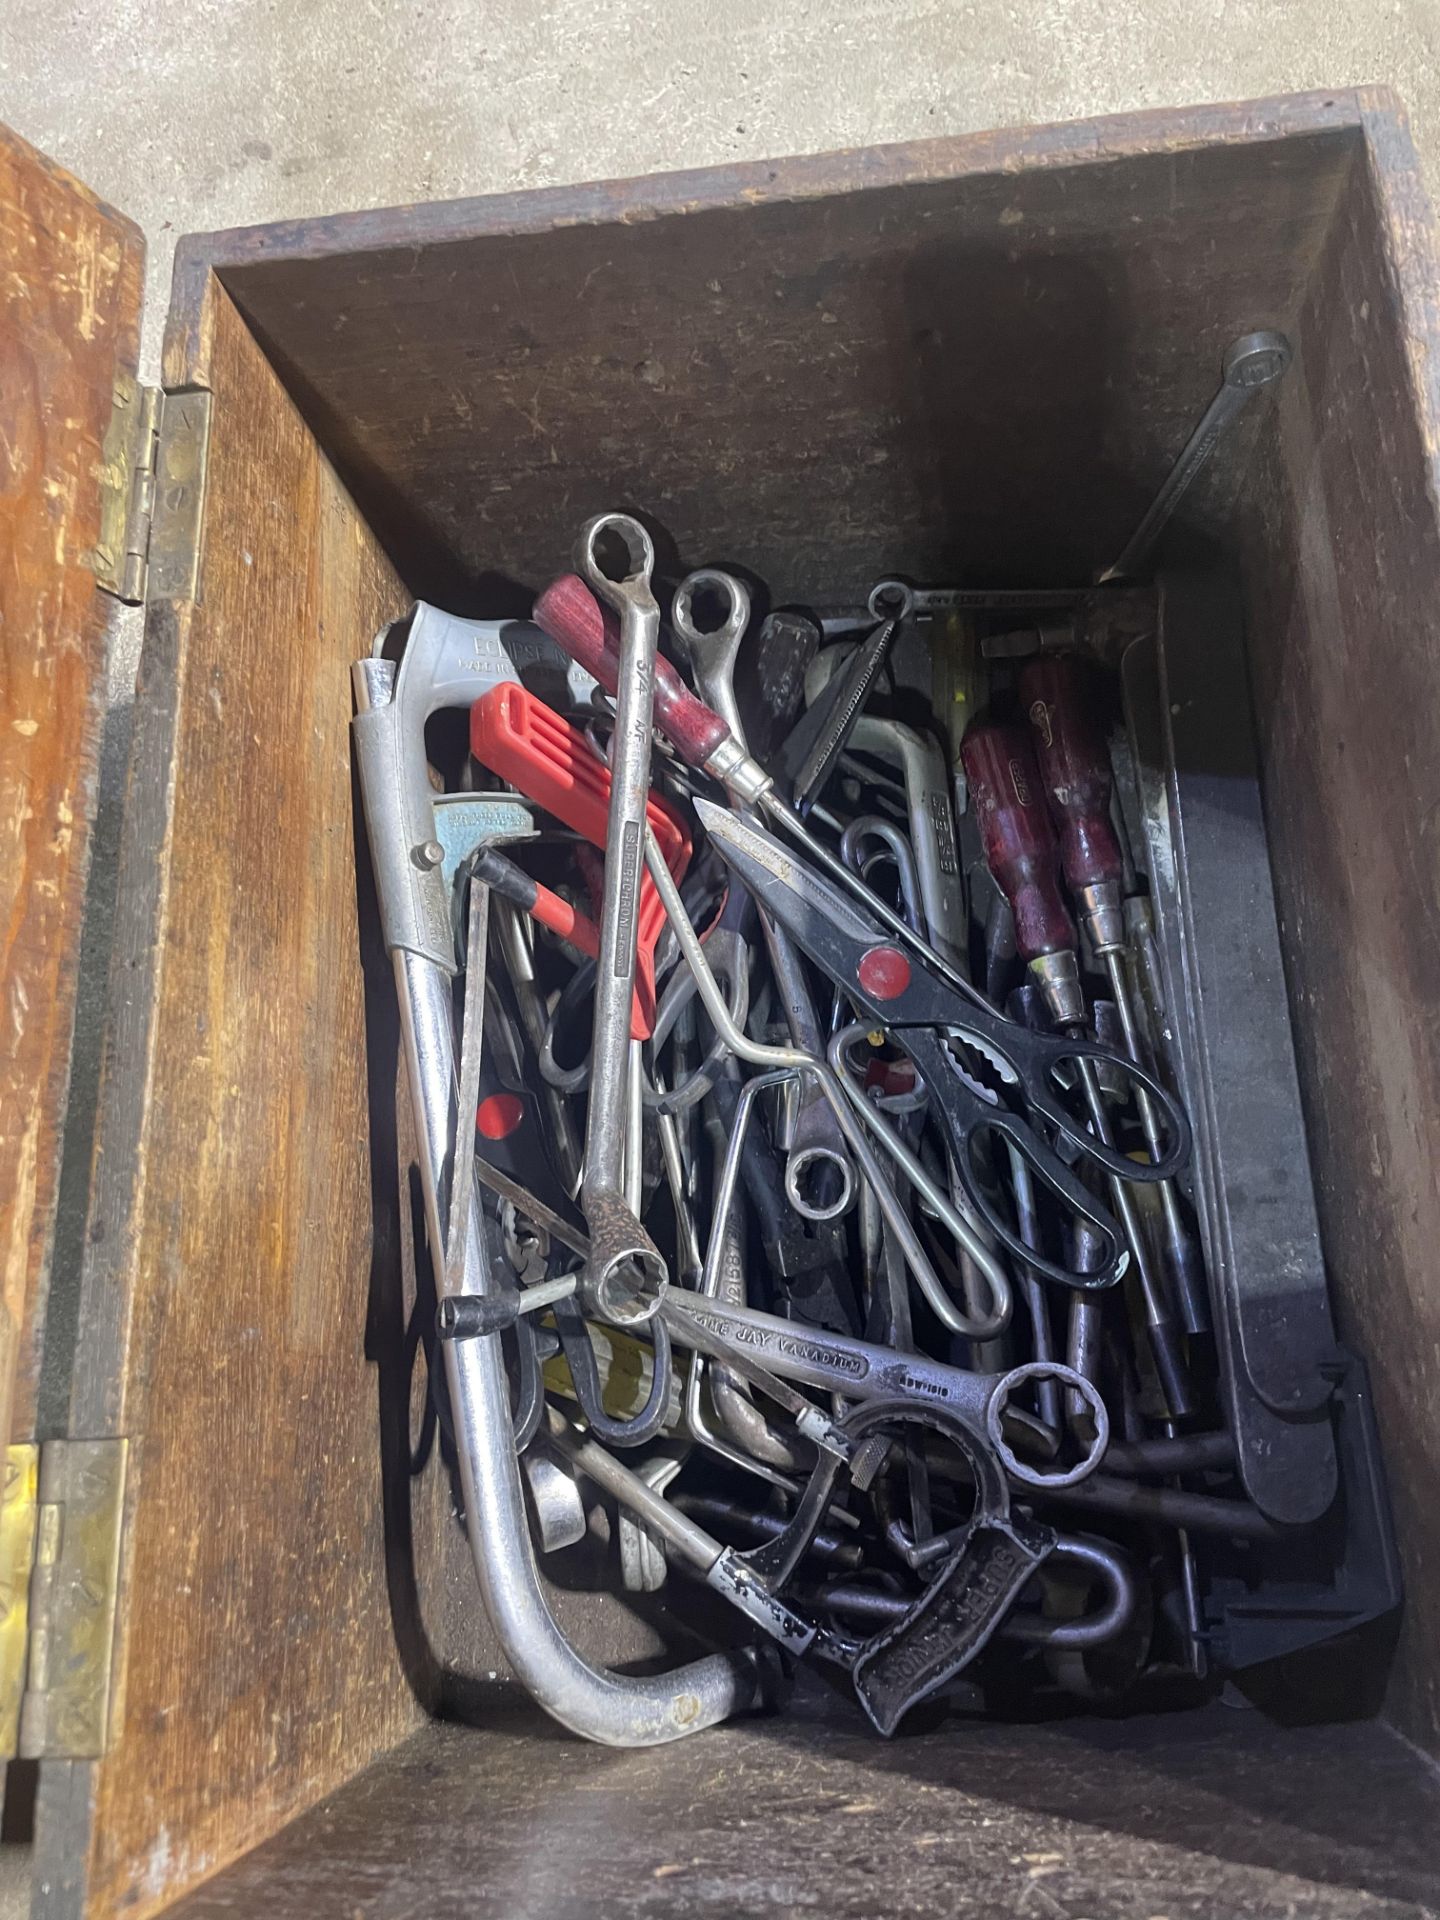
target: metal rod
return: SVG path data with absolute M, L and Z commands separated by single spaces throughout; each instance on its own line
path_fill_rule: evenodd
M 686 1423 L 696 1438 L 732 1461 L 759 1473 L 761 1477 L 789 1488 L 793 1481 L 785 1477 L 805 1470 L 809 1459 L 773 1429 L 763 1412 L 751 1402 L 741 1377 L 718 1361 L 709 1364 L 708 1375 L 716 1417 L 744 1459 L 717 1442 L 703 1415 L 701 1389 L 707 1370 L 705 1355 L 694 1353 L 685 1394 Z M 734 1217 L 738 1175 L 756 1101 L 763 1092 L 793 1078 L 789 1069 L 752 1077 L 741 1088 L 719 1165 L 710 1232 L 698 1284 L 700 1295 L 740 1307 L 748 1305 L 743 1262 L 743 1245 Z
M 675 593 L 670 622 L 688 650 L 696 686 L 703 700 L 723 718 L 737 744 L 749 751 L 734 689 L 735 663 L 750 616 L 749 592 L 735 575 L 707 567 L 688 574 Z M 804 1218 L 822 1221 L 847 1211 L 856 1195 L 855 1173 L 840 1130 L 819 1087 L 802 1082 L 789 1138 L 785 1182 L 791 1203 Z M 802 959 L 791 937 L 760 910 L 759 922 L 781 1006 L 794 1045 L 818 1054 L 823 1038 Z M 698 628 L 692 615 L 695 594 L 708 593 L 725 603 L 726 613 L 720 625 L 709 631 Z
M 1158 1183 L 1163 1222 L 1166 1259 L 1184 1327 L 1189 1334 L 1207 1331 L 1211 1323 L 1207 1287 L 1199 1250 L 1183 1216 L 1176 1182 L 1169 1180 Z M 1143 1065 L 1141 1045 L 1122 950 L 1111 947 L 1104 955 L 1123 1050 L 1132 1061 Z M 1151 1156 L 1158 1163 L 1166 1147 L 1158 1115 L 1146 1090 L 1136 1082 L 1134 1090 L 1136 1106 Z
M 510 902 L 494 898 L 491 909 L 495 937 L 509 972 L 521 1024 L 531 1048 L 538 1058 L 545 1043 L 547 1021 L 535 980 L 530 919 Z M 556 1152 L 567 1193 L 573 1198 L 580 1181 L 581 1147 L 566 1098 L 555 1087 L 542 1080 L 540 1094 L 555 1143 Z
M 1008 1274 L 977 1228 L 957 1207 L 901 1135 L 887 1124 L 876 1108 L 856 1086 L 844 1063 L 849 1046 L 871 1029 L 865 1021 L 841 1029 L 832 1038 L 826 1056 L 853 1107 L 961 1247 L 970 1255 L 990 1291 L 990 1312 L 977 1320 L 958 1310 L 931 1267 L 914 1275 L 933 1311 L 950 1331 L 968 1339 L 991 1340 L 1009 1324 L 1013 1304 Z
M 1149 1476 L 1164 1477 L 1175 1474 L 1228 1470 L 1234 1467 L 1236 1459 L 1234 1438 L 1228 1431 L 1198 1434 L 1173 1434 L 1131 1441 L 1112 1440 L 1104 1461 L 1106 1471 L 1133 1477 Z
M 1242 335 L 1232 342 L 1225 355 L 1220 386 L 1140 522 L 1114 563 L 1098 575 L 1098 584 L 1131 578 L 1142 572 L 1162 532 L 1188 489 L 1209 461 L 1224 434 L 1243 411 L 1252 394 L 1282 376 L 1292 354 L 1285 334 L 1269 330 Z
M 661 616 L 650 585 L 654 556 L 648 532 L 630 516 L 609 513 L 590 520 L 580 535 L 578 561 L 592 588 L 620 613 L 620 660 L 610 760 L 610 792 L 595 991 L 590 1078 L 581 1201 L 593 1247 L 584 1278 L 585 1305 L 592 1314 L 621 1324 L 653 1315 L 668 1279 L 665 1262 L 626 1198 L 625 1165 L 630 1078 L 630 1030 L 636 963 L 639 902 L 647 826 L 655 664 Z M 623 543 L 627 563 L 623 576 L 613 579 L 605 572 L 599 547 L 606 537 Z
M 686 962 L 691 968 L 711 1023 L 738 1056 L 752 1065 L 792 1069 L 817 1076 L 864 1177 L 871 1182 L 886 1219 L 900 1243 L 912 1272 L 927 1294 L 945 1299 L 945 1290 L 854 1114 L 842 1081 L 826 1060 L 797 1048 L 756 1042 L 735 1025 L 699 938 L 685 913 L 683 901 L 652 834 L 646 833 L 646 863 Z
M 618 1675 L 589 1664 L 571 1646 L 552 1617 L 541 1586 L 512 1435 L 510 1397 L 499 1340 L 442 1342 L 471 1549 L 482 1598 L 510 1668 L 546 1712 L 575 1733 L 610 1746 L 646 1746 L 672 1740 L 764 1703 L 773 1691 L 773 1671 L 750 1651 L 710 1657 L 644 1678 Z M 423 916 L 412 915 L 403 893 L 416 869 L 405 857 L 409 841 L 397 789 L 405 779 L 423 785 L 423 714 L 401 703 L 396 669 L 386 661 L 360 661 L 355 674 L 357 761 L 386 939 L 393 957 L 406 1072 L 415 1113 L 418 1161 L 436 1272 L 446 1273 L 444 1180 L 457 1134 L 458 1095 L 450 980 L 445 964 L 404 943 Z M 479 1228 L 479 1209 L 472 1206 L 459 1268 L 461 1293 L 486 1295 L 495 1290 Z M 409 756 L 421 754 L 418 782 Z
M 1193 1412 L 1193 1390 L 1187 1377 L 1179 1334 L 1153 1260 L 1136 1200 L 1130 1183 L 1111 1173 L 1108 1178 L 1111 1199 L 1119 1218 L 1134 1261 L 1144 1308 L 1150 1348 L 1165 1401 L 1171 1413 L 1182 1418 Z M 1076 1064 L 1092 1127 L 1101 1143 L 1112 1148 L 1115 1142 L 1093 1060 L 1082 1058 Z

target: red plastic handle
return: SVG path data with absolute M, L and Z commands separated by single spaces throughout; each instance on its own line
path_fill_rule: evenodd
M 1047 800 L 1059 832 L 1064 877 L 1072 890 L 1123 880 L 1123 857 L 1110 817 L 1111 775 L 1105 741 L 1098 719 L 1099 703 L 1091 669 L 1076 655 L 1041 654 L 1024 665 L 1019 685 L 1031 725 L 1036 756 Z
M 594 922 L 563 898 L 525 872 L 519 865 L 492 846 L 485 846 L 477 855 L 476 876 L 493 891 L 592 958 L 599 958 L 598 929 Z
M 613 609 L 602 606 L 580 576 L 572 574 L 560 577 L 537 598 L 532 619 L 612 695 L 617 689 L 619 654 L 619 621 Z M 697 698 L 686 686 L 673 666 L 660 656 L 655 667 L 654 723 L 689 764 L 702 770 L 719 747 L 731 736 L 724 720 Z
M 1026 962 L 1044 954 L 1077 947 L 1077 934 L 1060 891 L 1058 850 L 1029 738 L 1021 727 L 981 721 L 968 728 L 960 750 L 970 792 L 979 817 L 987 865 L 1009 901 L 1015 918 L 1017 949 Z
M 582 733 L 518 683 L 500 683 L 475 702 L 471 709 L 470 746 L 475 758 L 601 850 L 607 842 L 610 772 L 595 756 Z M 666 920 L 664 907 L 647 874 L 641 876 L 635 997 L 632 1013 L 632 1038 L 648 1038 L 653 1029 L 655 1010 L 654 949 Z M 688 866 L 692 843 L 682 819 L 664 798 L 652 793 L 647 801 L 647 817 L 664 859 L 678 883 Z M 583 936 L 574 943 L 585 948 Z
M 534 901 L 529 910 L 535 920 L 553 931 L 592 959 L 598 959 L 599 949 L 598 928 L 592 920 L 550 889 L 537 882 Z M 645 1033 L 635 1037 L 646 1038 Z

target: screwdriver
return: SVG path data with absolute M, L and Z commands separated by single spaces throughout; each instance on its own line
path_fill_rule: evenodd
M 670 663 L 660 656 L 656 662 L 653 721 L 686 763 L 718 780 L 741 806 L 760 807 L 804 849 L 835 883 L 851 894 L 902 943 L 923 959 L 948 985 L 974 1003 L 994 1011 L 987 997 L 818 837 L 776 789 L 772 776 L 736 741 L 726 721 L 693 694 Z M 619 624 L 611 608 L 603 608 L 578 575 L 563 575 L 537 598 L 531 618 L 611 694 L 617 686 Z
M 1122 905 L 1123 854 L 1110 814 L 1112 780 L 1105 742 L 1097 720 L 1098 704 L 1092 674 L 1083 658 L 1073 653 L 1035 656 L 1021 669 L 1019 687 L 1033 731 L 1033 742 L 1046 799 L 1059 834 L 1062 870 L 1096 954 L 1105 965 L 1119 1022 L 1124 1053 L 1139 1065 L 1143 1061 L 1127 967 L 1128 947 Z M 1173 1179 L 1159 1184 L 1165 1261 L 1173 1278 L 1181 1320 L 1189 1334 L 1204 1333 L 1211 1325 L 1203 1264 Z M 1136 1087 L 1137 1108 L 1148 1147 L 1155 1161 L 1162 1157 L 1164 1142 L 1158 1115 L 1144 1090 Z
M 1084 1034 L 1086 1011 L 1078 961 L 1078 935 L 1060 890 L 1060 855 L 1027 731 L 1020 726 L 980 720 L 966 730 L 960 754 L 978 816 L 987 866 L 1012 906 L 1018 950 L 1040 990 L 1056 1028 Z M 1154 1267 L 1138 1209 L 1128 1182 L 1112 1174 L 1109 1189 L 1136 1267 L 1157 1376 L 1171 1415 L 1181 1419 L 1193 1411 L 1180 1333 Z M 1113 1134 L 1092 1061 L 1076 1062 L 1093 1132 L 1103 1144 L 1114 1147 Z

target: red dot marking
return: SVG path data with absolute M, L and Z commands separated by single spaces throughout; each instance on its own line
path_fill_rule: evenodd
M 891 946 L 876 946 L 864 955 L 857 968 L 858 984 L 875 1000 L 889 1000 L 897 997 L 907 989 L 911 980 L 911 967 L 908 959 L 900 950 Z
M 520 1097 L 512 1093 L 499 1093 L 485 1097 L 477 1109 L 477 1128 L 483 1137 L 490 1140 L 500 1140 L 506 1138 L 518 1128 L 524 1116 L 524 1104 Z
M 889 1061 L 871 1057 L 866 1066 L 865 1079 L 866 1089 L 879 1088 L 882 1093 L 888 1096 L 908 1094 L 913 1091 L 916 1078 L 914 1068 L 909 1061 Z

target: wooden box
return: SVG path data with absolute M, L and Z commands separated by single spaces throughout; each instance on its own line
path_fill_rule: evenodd
M 1322 1228 L 1342 1332 L 1369 1360 L 1409 1582 L 1387 1713 L 1420 1746 L 1440 1745 L 1440 1596 L 1428 1583 L 1440 1469 L 1440 1187 L 1435 1174 L 1440 1088 L 1438 296 L 1430 219 L 1401 112 L 1385 94 L 1345 91 L 195 236 L 180 243 L 159 403 L 134 388 L 140 245 L 134 229 L 14 139 L 0 147 L 8 278 L 0 350 L 4 804 L 8 842 L 0 1192 L 11 1465 L 4 1546 L 15 1803 L 35 1783 L 33 1910 L 40 1917 L 682 1911 L 704 1896 L 732 1911 L 1097 1912 L 1270 1911 L 1286 1876 L 1306 1877 L 1314 1913 L 1364 1892 L 1427 1898 L 1426 1784 L 1375 1726 L 1285 1733 L 1238 1714 L 1055 1730 L 963 1728 L 886 1749 L 815 1717 L 706 1734 L 662 1756 L 605 1754 L 564 1740 L 515 1699 L 495 1661 L 442 1470 L 409 1471 L 420 1394 L 407 1344 L 386 968 L 357 908 L 348 665 L 414 594 L 476 614 L 522 611 L 594 509 L 643 505 L 688 558 L 741 557 L 783 597 L 863 588 L 878 572 L 1036 584 L 1081 579 L 1117 549 L 1208 396 L 1224 344 L 1243 327 L 1282 326 L 1296 363 L 1186 503 L 1182 531 L 1242 564 L 1266 805 Z M 35 1396 L 102 673 L 106 593 L 147 603 L 115 918 L 109 1022 L 65 1435 L 35 1439 Z M 556 1603 L 582 1646 L 612 1659 L 658 1645 L 647 1623 L 568 1594 Z

